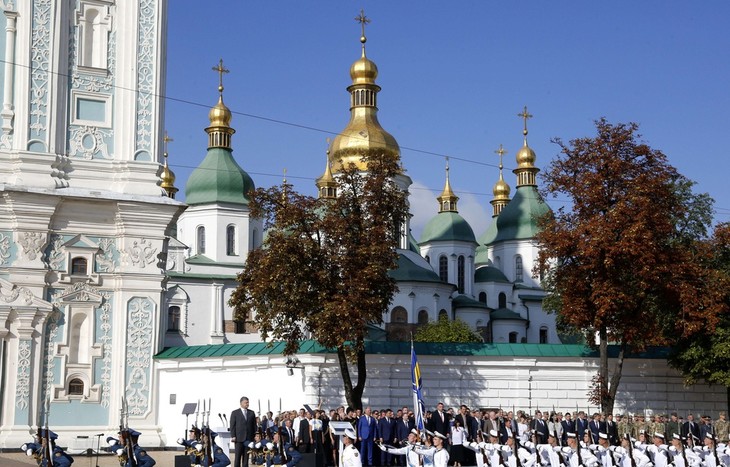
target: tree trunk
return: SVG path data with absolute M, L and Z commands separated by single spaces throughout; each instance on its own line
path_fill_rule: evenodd
M 345 395 L 348 406 L 353 409 L 362 409 L 362 396 L 364 389 L 366 377 L 366 366 L 365 353 L 364 349 L 357 352 L 357 365 L 358 373 L 356 386 L 353 385 L 349 369 L 347 355 L 344 346 L 339 346 L 337 349 L 338 360 L 344 387 Z
M 609 404 L 608 397 L 607 382 L 608 384 L 608 346 L 607 329 L 604 325 L 599 328 L 599 370 L 598 379 L 597 398 L 600 403 L 602 412 L 605 413 Z
M 627 346 L 625 342 L 621 342 L 619 352 L 613 374 L 610 379 L 610 383 L 607 394 L 606 407 L 603 413 L 612 413 L 615 401 L 617 391 L 622 374 L 622 370 Z

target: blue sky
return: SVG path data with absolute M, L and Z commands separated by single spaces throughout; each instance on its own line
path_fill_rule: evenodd
M 261 188 L 280 183 L 284 169 L 297 190 L 314 195 L 314 181 L 325 167 L 326 139 L 344 128 L 349 118 L 349 67 L 360 55 L 360 28 L 354 19 L 361 7 L 372 21 L 367 28 L 367 54 L 379 67 L 379 121 L 394 136 L 401 146 L 403 164 L 414 182 L 411 192 L 414 231 L 417 239 L 424 224 L 438 211 L 435 199 L 444 185 L 444 155 L 451 156 L 451 185 L 460 197 L 459 208 L 479 237 L 491 220 L 492 188 L 498 177 L 496 148 L 505 145 L 505 179 L 515 192 L 514 156 L 522 143 L 522 121 L 517 115 L 526 104 L 533 117 L 529 122 L 529 143 L 537 155 L 537 167 L 545 167 L 559 151 L 550 138 L 570 139 L 594 134 L 593 120 L 605 115 L 610 122 L 638 122 L 644 141 L 668 155 L 670 162 L 716 200 L 716 221 L 730 221 L 728 135 L 730 131 L 730 37 L 727 26 L 730 2 L 722 1 L 444 1 L 261 1 L 207 0 L 204 7 L 194 0 L 170 0 L 168 22 L 167 93 L 165 127 L 174 141 L 169 145 L 170 161 L 184 200 L 184 182 L 206 154 L 207 111 L 217 100 L 217 74 L 211 69 L 221 57 L 230 71 L 224 78 L 224 100 L 234 113 L 234 157 Z M 549 201 L 556 208 L 561 201 Z

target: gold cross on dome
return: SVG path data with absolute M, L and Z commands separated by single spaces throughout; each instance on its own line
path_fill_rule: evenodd
M 371 22 L 371 20 L 365 16 L 364 11 L 362 8 L 359 16 L 355 17 L 356 21 L 361 24 L 361 42 L 364 43 L 366 42 L 365 30 L 365 26 L 369 23 Z
M 503 155 L 507 153 L 508 152 L 504 149 L 502 144 L 501 143 L 499 149 L 495 150 L 494 152 L 499 155 L 500 159 L 500 163 L 499 165 L 500 171 L 503 167 L 503 163 L 502 161 L 503 159 Z
M 168 152 L 168 143 L 174 141 L 174 139 L 168 136 L 168 134 L 166 130 L 163 138 L 164 148 L 164 154 L 166 155 Z
M 521 113 L 517 114 L 518 116 L 523 118 L 524 124 L 523 134 L 526 136 L 528 132 L 527 127 L 527 120 L 533 117 L 533 115 L 528 113 L 527 108 L 527 106 L 524 106 L 523 110 Z
M 228 73 L 231 71 L 223 67 L 223 62 L 222 57 L 219 61 L 218 65 L 213 67 L 212 69 L 213 71 L 217 71 L 219 75 L 219 85 L 218 89 L 221 94 L 223 90 L 223 75 L 224 73 Z

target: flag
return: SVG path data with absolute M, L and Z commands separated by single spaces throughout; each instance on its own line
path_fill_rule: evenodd
M 414 412 L 415 418 L 415 427 L 421 433 L 421 437 L 425 435 L 424 415 L 425 411 L 425 407 L 422 395 L 422 384 L 420 368 L 417 359 L 413 344 L 411 341 L 411 370 Z

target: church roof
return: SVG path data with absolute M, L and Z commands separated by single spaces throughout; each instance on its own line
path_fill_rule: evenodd
M 230 149 L 219 147 L 212 147 L 207 150 L 207 155 L 198 167 L 192 173 L 186 185 L 186 197 L 185 202 L 190 205 L 222 203 L 249 205 L 249 192 L 255 189 L 254 183 L 250 176 L 240 167 L 233 157 Z
M 493 266 L 485 266 L 477 269 L 475 273 L 475 283 L 494 282 L 499 282 L 508 283 L 510 282 L 501 270 Z
M 500 308 L 490 313 L 490 320 L 494 321 L 499 320 L 509 320 L 528 321 L 521 316 L 517 313 L 507 308 Z
M 476 243 L 476 239 L 473 230 L 466 220 L 457 212 L 449 211 L 445 211 L 439 213 L 430 220 L 425 226 L 421 237 L 420 244 L 443 241 L 456 241 Z
M 485 243 L 490 244 L 502 241 L 515 240 L 522 240 L 534 238 L 538 231 L 538 227 L 537 222 L 539 218 L 551 210 L 539 194 L 536 187 L 531 185 L 519 186 L 514 197 L 501 212 L 496 220 L 496 235 L 493 239 L 485 238 Z
M 397 281 L 408 282 L 428 282 L 443 283 L 437 274 L 431 270 L 426 269 L 417 265 L 403 254 L 399 254 L 397 269 L 389 271 L 389 275 Z
M 474 299 L 465 295 L 458 295 L 452 299 L 452 306 L 454 309 L 463 308 L 474 308 L 489 309 L 489 307 L 484 303 Z

